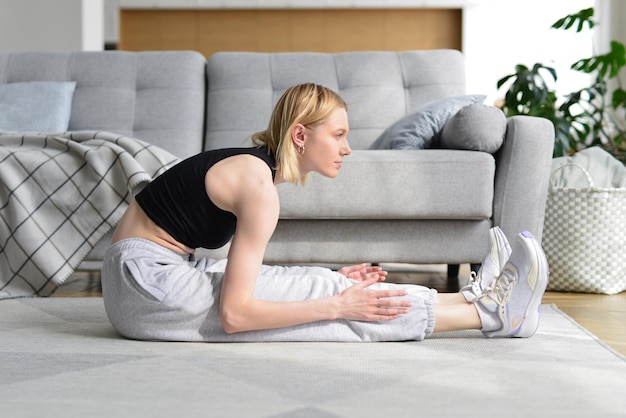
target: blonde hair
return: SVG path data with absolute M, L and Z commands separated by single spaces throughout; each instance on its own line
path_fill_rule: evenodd
M 305 83 L 292 86 L 285 91 L 275 106 L 267 129 L 252 135 L 252 141 L 255 146 L 267 148 L 270 154 L 275 158 L 277 166 L 285 180 L 296 185 L 300 183 L 304 185 L 308 179 L 309 175 L 301 176 L 299 168 L 299 153 L 290 137 L 295 125 L 299 123 L 308 128 L 312 128 L 321 123 L 331 115 L 336 109 L 341 108 L 347 109 L 347 104 L 337 93 L 323 86 L 312 83 Z

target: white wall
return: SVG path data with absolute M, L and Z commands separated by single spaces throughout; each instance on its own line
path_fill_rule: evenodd
M 463 49 L 466 56 L 467 68 L 467 84 L 470 93 L 489 94 L 488 102 L 492 102 L 503 95 L 504 91 L 497 92 L 496 84 L 499 79 L 514 72 L 516 64 L 523 64 L 530 67 L 537 62 L 554 67 L 559 78 L 556 86 L 558 93 L 568 93 L 588 85 L 589 76 L 569 70 L 570 65 L 579 59 L 592 56 L 592 32 L 586 31 L 578 34 L 573 31 L 551 29 L 552 24 L 566 15 L 575 13 L 582 9 L 594 6 L 594 0 L 570 0 L 566 1 L 552 0 L 473 0 L 464 9 Z
M 463 49 L 466 57 L 468 93 L 487 94 L 489 104 L 504 94 L 502 89 L 499 93 L 496 88 L 497 80 L 514 72 L 515 65 L 520 63 L 531 67 L 536 61 L 553 66 L 559 76 L 557 87 L 559 92 L 569 92 L 588 85 L 588 77 L 569 70 L 569 66 L 578 59 L 590 56 L 592 52 L 592 38 L 590 32 L 576 34 L 560 30 L 549 29 L 558 18 L 595 5 L 593 0 L 378 0 L 105 0 L 105 38 L 107 42 L 116 42 L 118 38 L 118 12 L 120 7 L 192 8 L 197 7 L 359 7 L 463 7 Z
M 433 7 L 463 7 L 463 49 L 466 57 L 468 93 L 488 94 L 488 102 L 494 102 L 503 93 L 496 90 L 496 80 L 514 71 L 514 66 L 519 63 L 529 66 L 537 62 L 554 66 L 559 76 L 557 91 L 567 93 L 588 84 L 588 77 L 569 70 L 569 65 L 580 58 L 590 56 L 592 52 L 592 38 L 589 32 L 578 34 L 568 31 L 549 29 L 558 18 L 595 5 L 593 0 L 337 0 L 53 0 L 0 0 L 0 50 L 101 50 L 105 42 L 116 42 L 118 38 L 118 12 L 120 7 L 179 7 L 183 8 L 206 7 Z M 620 5 L 622 0 L 595 0 L 602 3 L 615 2 Z M 611 27 L 619 28 L 622 14 Z
M 626 20 L 626 3 L 622 0 L 596 0 L 596 13 L 602 24 L 598 27 L 594 37 L 594 47 L 597 53 L 602 54 L 608 52 L 611 40 L 617 40 L 626 46 L 626 29 L 623 24 Z M 619 80 L 613 80 L 608 84 L 609 94 L 617 87 L 626 88 L 626 69 L 622 69 L 618 77 Z M 614 116 L 614 122 L 618 124 L 620 129 L 626 130 L 626 113 L 622 110 L 618 110 Z
M 0 50 L 9 51 L 48 50 L 72 51 L 79 50 L 102 50 L 104 45 L 104 0 L 0 0 Z

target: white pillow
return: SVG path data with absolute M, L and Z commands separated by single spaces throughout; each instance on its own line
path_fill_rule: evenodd
M 0 85 L 0 130 L 15 132 L 64 132 L 68 129 L 72 105 L 73 95 L 77 82 L 39 82 L 25 82 L 11 83 Z

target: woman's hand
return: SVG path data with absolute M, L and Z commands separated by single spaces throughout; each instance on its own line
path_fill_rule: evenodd
M 377 282 L 378 278 L 371 278 L 362 281 L 351 286 L 342 292 L 337 296 L 338 302 L 338 317 L 343 319 L 367 321 L 382 321 L 395 319 L 400 315 L 407 313 L 412 304 L 408 301 L 396 298 L 407 295 L 406 290 L 378 290 L 368 289 L 368 287 Z
M 364 262 L 362 264 L 344 267 L 337 271 L 342 274 L 347 278 L 359 281 L 363 281 L 371 279 L 377 279 L 374 281 L 384 281 L 388 273 L 378 266 L 367 266 Z

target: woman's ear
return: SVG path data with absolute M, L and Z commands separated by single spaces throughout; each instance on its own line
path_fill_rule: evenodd
M 296 147 L 296 149 L 298 149 L 304 146 L 305 140 L 305 128 L 303 124 L 297 123 L 293 128 L 291 137 L 293 142 Z

